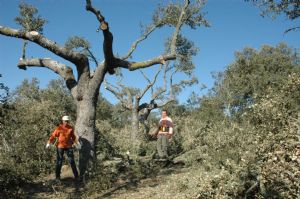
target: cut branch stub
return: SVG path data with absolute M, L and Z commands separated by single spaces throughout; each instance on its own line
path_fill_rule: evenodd
M 101 21 L 100 29 L 103 30 L 103 31 L 108 29 L 108 22 L 107 24 L 104 20 L 102 23 Z

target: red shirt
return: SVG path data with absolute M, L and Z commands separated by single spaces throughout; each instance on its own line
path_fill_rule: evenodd
M 69 125 L 68 124 L 64 126 L 63 124 L 60 124 L 54 131 L 51 135 L 48 142 L 51 143 L 53 142 L 55 138 L 58 138 L 56 145 L 59 148 L 71 148 L 74 143 L 76 139 L 73 128 Z

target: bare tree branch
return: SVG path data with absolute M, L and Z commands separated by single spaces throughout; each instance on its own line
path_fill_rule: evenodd
M 97 11 L 93 6 L 92 7 L 91 0 L 86 0 L 86 10 L 90 11 L 95 14 L 95 15 L 100 23 L 106 22 L 105 21 L 104 15 L 103 17 L 101 13 L 98 9 Z
M 149 84 L 151 84 L 151 81 L 147 76 L 142 70 L 139 70 Z M 151 86 L 151 95 L 153 95 L 153 86 Z M 162 69 L 158 70 L 160 71 Z M 161 66 L 162 68 L 162 65 Z M 158 72 L 158 73 L 159 73 L 159 72 Z
M 74 76 L 72 68 L 49 58 L 39 59 L 41 58 L 25 59 L 20 58 L 18 65 L 19 68 L 22 69 L 26 70 L 26 67 L 45 67 L 60 75 L 66 82 L 69 89 L 72 91 L 73 89 L 77 84 L 77 83 Z
M 119 59 L 124 60 L 125 60 L 129 58 L 132 54 L 136 48 L 139 43 L 146 39 L 147 39 L 147 37 L 160 25 L 158 24 L 159 25 L 154 25 L 151 27 L 149 29 L 144 35 L 133 43 L 128 53 L 124 56 Z
M 144 111 L 140 116 L 140 121 L 142 122 L 146 120 L 147 120 L 148 117 L 152 110 L 156 109 L 157 108 L 161 108 L 174 101 L 176 100 L 172 97 L 170 97 L 170 98 L 164 101 L 159 104 L 155 103 L 155 101 L 153 100 L 150 101 L 150 103 L 144 103 L 139 106 L 138 109 L 140 111 L 144 109 Z
M 84 49 L 89 53 L 89 55 L 95 63 L 97 67 L 99 64 L 96 58 L 89 48 Z
M 159 69 L 155 75 L 153 81 L 151 82 L 149 78 L 141 71 L 141 72 L 145 78 L 149 83 L 141 93 L 138 97 L 138 99 L 141 99 L 150 88 L 153 88 L 153 86 L 155 83 L 159 74 L 162 69 L 162 64 Z
M 124 86 L 126 85 L 121 84 L 121 82 L 116 83 L 121 87 L 124 92 L 125 90 L 126 95 L 128 96 L 127 101 L 127 105 L 128 103 L 129 107 L 131 107 L 132 110 L 133 108 L 133 97 L 129 87 Z
M 178 69 L 176 70 L 171 74 L 170 79 L 170 94 L 172 98 L 174 98 L 173 91 L 173 76 L 176 72 L 177 74 Z
M 190 2 L 191 1 L 187 0 L 185 2 L 185 4 L 183 8 L 177 23 L 175 31 L 172 38 L 171 45 L 171 52 L 172 54 L 176 54 L 176 43 L 178 35 L 183 24 L 184 23 L 183 18 L 186 13 L 186 11 L 190 3 Z
M 284 30 L 284 34 L 285 34 L 291 31 L 297 31 L 295 30 L 300 29 L 300 26 L 296 27 L 290 28 L 285 31 Z
M 130 101 L 129 100 L 125 100 L 122 96 L 121 92 L 117 91 L 118 88 L 117 88 L 110 84 L 106 81 L 104 83 L 105 85 L 105 89 L 111 92 L 121 103 L 123 107 L 129 110 L 133 109 L 132 108 L 132 104 L 128 102 Z
M 170 103 L 175 101 L 175 99 L 172 95 L 168 100 L 166 100 L 159 104 L 157 104 L 157 108 L 161 108 L 165 106 Z
M 170 95 L 168 99 L 164 100 L 159 104 L 158 104 L 154 101 L 157 100 L 158 97 L 167 91 L 167 73 L 171 70 L 167 70 L 169 69 L 169 62 L 168 62 L 163 66 L 165 66 L 164 75 L 163 80 L 164 78 L 164 85 L 163 89 L 159 90 L 155 93 L 152 93 L 152 97 L 151 98 L 150 103 L 144 103 L 139 106 L 138 110 L 140 111 L 144 109 L 144 111 L 140 116 L 141 120 L 145 121 L 148 117 L 152 110 L 157 109 L 155 108 L 160 108 L 174 101 L 175 99 L 172 93 L 172 83 L 170 83 Z M 152 86 L 153 88 L 153 85 Z
M 97 18 L 97 19 L 100 23 L 100 29 L 102 30 L 104 37 L 103 45 L 103 49 L 105 61 L 105 67 L 110 74 L 114 74 L 114 68 L 118 67 L 116 66 L 114 61 L 115 59 L 113 52 L 112 46 L 113 42 L 113 36 L 109 29 L 108 23 L 106 22 L 104 17 L 99 10 L 97 10 L 92 6 L 91 1 L 92 0 L 86 0 L 86 10 L 92 12 Z
M 151 81 L 147 76 L 142 70 L 139 70 L 140 72 L 149 84 L 151 84 Z
M 22 58 L 25 59 L 26 57 L 26 47 L 28 43 L 26 40 L 23 40 L 23 44 L 22 53 Z
M 157 92 L 152 94 L 152 100 L 155 100 L 161 95 L 165 92 L 166 92 L 167 88 L 167 81 L 166 79 L 169 66 L 169 63 L 171 62 L 167 62 L 165 66 L 164 74 L 163 78 L 164 82 L 164 85 L 162 89 L 158 90 L 157 91 Z
M 0 34 L 8 36 L 17 38 L 21 38 L 25 40 L 28 40 L 37 44 L 46 49 L 63 58 L 75 64 L 84 61 L 85 56 L 79 53 L 72 51 L 68 50 L 64 47 L 60 46 L 55 42 L 48 39 L 39 33 L 35 31 L 32 31 L 28 32 L 14 29 L 6 27 L 0 26 Z
M 95 9 L 91 4 L 91 0 L 86 0 L 86 9 L 94 14 L 97 18 L 100 23 L 100 29 L 102 30 L 104 37 L 103 48 L 106 66 L 108 71 L 110 74 L 114 74 L 114 68 L 120 67 L 129 69 L 131 71 L 138 69 L 143 68 L 149 67 L 156 64 L 163 64 L 168 60 L 172 60 L 176 59 L 176 57 L 175 50 L 170 53 L 172 54 L 162 55 L 147 61 L 137 62 L 131 62 L 124 60 L 120 58 L 116 58 L 113 53 L 112 42 L 113 44 L 113 36 L 109 29 L 108 23 L 106 22 L 100 11 Z M 180 19 L 177 26 L 176 31 L 178 33 L 175 33 L 173 38 L 174 42 L 176 42 L 177 36 L 181 26 L 182 26 L 182 19 Z M 184 12 L 181 14 L 184 15 Z
M 150 60 L 139 62 L 130 62 L 125 60 L 117 59 L 116 60 L 118 66 L 124 68 L 128 69 L 131 71 L 132 71 L 143 68 L 149 67 L 153 65 L 160 64 L 165 64 L 166 61 L 170 60 L 174 60 L 176 59 L 176 55 L 174 54 L 169 54 L 167 55 L 162 55 L 154 58 Z

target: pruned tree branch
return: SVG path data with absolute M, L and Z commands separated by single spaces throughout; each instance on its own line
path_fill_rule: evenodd
M 27 59 L 20 58 L 18 65 L 19 68 L 22 69 L 26 70 L 26 67 L 45 67 L 60 75 L 66 82 L 69 89 L 72 91 L 73 89 L 77 84 L 77 83 L 74 76 L 72 68 L 49 58 L 42 58 L 44 59 L 39 58 Z
M 105 61 L 105 67 L 110 74 L 114 74 L 115 73 L 114 68 L 118 67 L 115 64 L 115 58 L 113 52 L 112 46 L 113 42 L 113 36 L 109 29 L 108 23 L 106 22 L 104 17 L 99 10 L 97 10 L 92 6 L 91 1 L 92 0 L 86 0 L 86 10 L 91 12 L 95 15 L 97 19 L 100 23 L 100 28 L 102 31 L 104 36 L 103 49 Z
M 94 14 L 97 18 L 100 23 L 100 29 L 102 30 L 104 37 L 103 48 L 106 66 L 109 73 L 114 75 L 114 68 L 120 67 L 128 69 L 132 71 L 137 69 L 149 67 L 156 64 L 164 64 L 167 60 L 176 60 L 176 41 L 181 28 L 184 22 L 183 18 L 188 7 L 190 2 L 191 1 L 187 0 L 183 8 L 179 19 L 173 35 L 171 47 L 171 53 L 169 54 L 159 56 L 154 58 L 150 60 L 138 62 L 131 62 L 126 60 L 132 53 L 135 49 L 139 42 L 145 39 L 158 25 L 155 26 L 148 31 L 142 38 L 138 40 L 133 44 L 131 49 L 127 55 L 121 58 L 118 58 L 114 56 L 112 45 L 113 40 L 113 36 L 109 29 L 108 23 L 106 22 L 104 17 L 99 10 L 96 10 L 92 5 L 90 0 L 86 0 L 86 9 Z
M 98 9 L 97 11 L 93 6 L 92 7 L 91 0 L 86 0 L 86 10 L 90 11 L 90 12 L 94 13 L 100 23 L 103 23 L 105 20 L 104 15 L 103 17 L 101 13 Z
M 23 31 L 6 27 L 0 26 L 0 34 L 5 35 L 10 37 L 21 38 L 25 40 L 28 40 L 37 44 L 46 49 L 63 58 L 75 64 L 79 64 L 77 63 L 80 62 L 84 61 L 85 56 L 79 53 L 72 51 L 70 51 L 63 47 L 59 45 L 55 42 L 48 39 L 39 33 L 35 31 L 29 31 L 31 32 Z
M 153 101 L 149 102 L 151 103 L 145 103 L 141 104 L 138 108 L 139 111 L 144 110 L 142 114 L 140 114 L 139 119 L 140 117 L 140 122 L 145 122 L 143 121 L 147 120 L 148 117 L 153 109 L 156 109 L 158 107 L 156 103 Z

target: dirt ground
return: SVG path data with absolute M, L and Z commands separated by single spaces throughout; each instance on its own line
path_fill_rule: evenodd
M 120 182 L 112 188 L 103 192 L 104 193 L 97 194 L 87 195 L 82 184 L 83 183 L 76 182 L 73 176 L 72 170 L 69 166 L 65 165 L 62 168 L 61 181 L 59 182 L 55 181 L 55 177 L 54 174 L 49 175 L 37 180 L 32 186 L 28 187 L 26 191 L 28 194 L 29 198 L 52 199 L 69 199 L 85 198 L 92 199 L 96 198 L 119 199 L 146 199 L 162 198 L 160 193 L 164 191 L 163 199 L 173 198 L 171 192 L 168 196 L 168 180 L 171 180 L 170 177 L 174 178 L 174 175 L 180 175 L 180 173 L 184 172 L 183 169 L 174 167 L 162 169 L 158 175 L 154 177 L 150 178 L 143 179 L 138 181 L 126 181 Z

